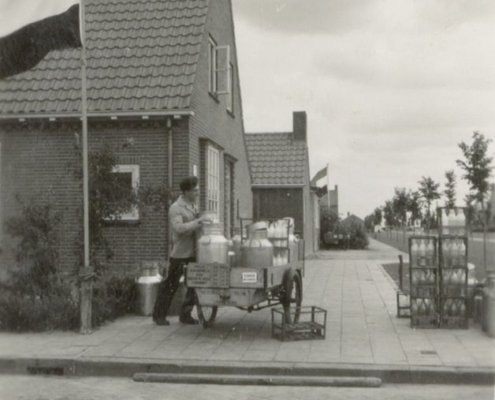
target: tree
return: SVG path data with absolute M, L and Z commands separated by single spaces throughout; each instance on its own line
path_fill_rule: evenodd
M 384 218 L 387 226 L 392 228 L 395 224 L 395 217 L 392 200 L 387 200 L 389 201 L 386 201 L 384 206 L 383 208 Z
M 439 183 L 435 183 L 431 177 L 427 177 L 423 176 L 421 180 L 418 182 L 420 185 L 419 189 L 418 189 L 422 199 L 423 199 L 427 206 L 427 229 L 430 229 L 432 216 L 430 211 L 431 209 L 431 205 L 433 201 L 440 198 L 439 188 L 440 184 Z
M 374 223 L 373 225 L 374 215 L 372 214 L 368 215 L 367 215 L 364 220 L 365 227 L 369 232 L 373 232 L 374 230 Z
M 411 213 L 411 221 L 413 225 L 415 221 L 421 218 L 421 202 L 420 200 L 421 196 L 419 192 L 418 191 L 414 191 L 409 194 L 409 199 L 407 207 L 407 211 Z
M 373 213 L 373 224 L 376 225 L 381 225 L 382 221 L 382 210 L 379 208 L 375 208 L 375 209 Z
M 404 228 L 407 220 L 407 208 L 409 201 L 409 195 L 405 188 L 395 188 L 394 196 L 392 200 L 392 204 L 393 210 L 397 220 L 400 221 L 401 224 Z
M 457 164 L 465 171 L 463 178 L 468 180 L 471 198 L 481 207 L 482 216 L 481 220 L 483 228 L 483 261 L 485 272 L 487 269 L 486 257 L 487 245 L 487 234 L 488 216 L 486 203 L 489 192 L 489 178 L 491 175 L 493 157 L 488 157 L 488 150 L 491 140 L 486 138 L 478 132 L 474 132 L 472 138 L 472 143 L 468 144 L 464 142 L 459 143 L 458 145 L 462 152 L 464 159 L 460 159 L 456 160 Z
M 456 204 L 456 178 L 455 174 L 453 170 L 448 170 L 450 171 L 446 171 L 445 175 L 446 179 L 444 194 L 446 199 L 445 206 L 446 207 L 450 209 L 454 208 Z

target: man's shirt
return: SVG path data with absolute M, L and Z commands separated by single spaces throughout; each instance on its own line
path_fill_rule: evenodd
M 195 257 L 196 249 L 196 224 L 191 222 L 192 221 L 198 218 L 198 211 L 196 205 L 188 203 L 181 195 L 171 206 L 169 210 L 169 217 L 172 233 L 172 242 L 173 248 L 170 256 L 173 258 L 184 258 Z

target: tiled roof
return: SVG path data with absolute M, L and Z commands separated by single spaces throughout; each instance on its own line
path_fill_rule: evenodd
M 307 163 L 307 159 L 306 142 L 301 140 L 292 140 L 292 133 L 253 133 L 245 135 L 249 162 L 253 185 L 301 185 L 305 184 L 305 167 Z
M 207 0 L 87 0 L 86 4 L 88 112 L 158 111 L 173 109 L 187 109 L 189 106 L 208 8 Z M 0 81 L 0 115 L 12 114 L 69 113 L 80 112 L 81 80 L 80 49 L 52 51 L 32 70 Z

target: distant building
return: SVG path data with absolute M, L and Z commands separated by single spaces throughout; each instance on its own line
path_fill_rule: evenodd
M 320 211 L 323 212 L 329 210 L 337 215 L 338 215 L 339 211 L 339 202 L 338 189 L 338 185 L 335 185 L 333 190 L 328 190 L 328 192 L 323 196 L 319 199 L 319 201 Z
M 306 255 L 318 251 L 319 237 L 319 209 L 316 195 L 310 186 L 309 171 L 309 159 L 307 141 L 307 135 L 306 112 L 293 112 L 293 131 L 288 132 L 248 133 L 245 136 L 252 182 L 253 204 L 253 219 L 274 219 L 286 217 L 293 217 L 295 221 L 295 231 L 305 239 Z
M 342 219 L 341 225 L 344 227 L 358 226 L 362 228 L 364 228 L 364 221 L 360 218 L 353 214 L 347 213 L 347 217 L 343 220 Z

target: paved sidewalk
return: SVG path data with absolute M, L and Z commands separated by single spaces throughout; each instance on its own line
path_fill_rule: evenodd
M 271 338 L 271 313 L 269 309 L 249 313 L 233 308 L 220 308 L 214 327 L 204 330 L 199 326 L 183 326 L 172 316 L 170 326 L 156 327 L 148 317 L 129 316 L 103 326 L 89 335 L 61 332 L 16 334 L 0 333 L 0 372 L 19 372 L 33 361 L 53 365 L 64 360 L 83 364 L 87 361 L 96 372 L 99 363 L 112 363 L 125 372 L 125 364 L 141 365 L 139 370 L 151 371 L 151 364 L 167 364 L 184 367 L 205 366 L 209 368 L 256 368 L 286 369 L 293 368 L 335 371 L 372 370 L 442 372 L 493 373 L 495 369 L 495 340 L 488 337 L 475 325 L 466 330 L 430 330 L 410 329 L 409 319 L 397 319 L 394 283 L 381 266 L 382 262 L 396 262 L 399 251 L 373 240 L 368 251 L 321 251 L 314 259 L 306 261 L 306 274 L 303 280 L 303 305 L 317 305 L 327 310 L 327 336 L 325 340 L 282 342 Z

